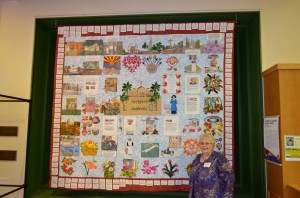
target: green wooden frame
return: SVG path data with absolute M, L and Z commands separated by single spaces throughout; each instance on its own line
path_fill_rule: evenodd
M 235 112 L 234 124 L 235 130 L 235 162 L 236 178 L 235 197 L 265 197 L 265 180 L 263 148 L 263 139 L 262 116 L 263 109 L 262 100 L 261 66 L 260 53 L 260 12 L 236 12 L 234 13 L 196 13 L 139 15 L 88 17 L 54 18 L 36 19 L 34 55 L 31 93 L 32 105 L 30 111 L 30 128 L 28 136 L 28 144 L 26 166 L 26 181 L 27 187 L 25 191 L 25 197 L 88 197 L 92 196 L 111 197 L 162 197 L 170 195 L 173 197 L 187 197 L 187 193 L 149 193 L 134 192 L 74 191 L 54 189 L 48 189 L 49 171 L 50 137 L 52 106 L 53 82 L 53 78 L 55 55 L 57 26 L 70 25 L 117 24 L 184 22 L 190 22 L 237 21 L 235 33 L 235 52 L 234 56 L 235 66 L 234 72 L 235 84 L 234 110 Z

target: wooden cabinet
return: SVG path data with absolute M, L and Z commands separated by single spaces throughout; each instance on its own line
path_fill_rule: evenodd
M 291 135 L 300 136 L 300 64 L 278 64 L 263 72 L 264 84 L 264 106 L 265 116 L 279 115 L 279 138 L 280 146 L 281 166 L 266 161 L 266 165 L 267 187 L 268 197 L 273 198 L 292 197 L 291 191 L 288 186 L 289 185 L 296 186 L 300 184 L 300 162 L 290 161 L 285 161 L 284 154 L 284 135 Z

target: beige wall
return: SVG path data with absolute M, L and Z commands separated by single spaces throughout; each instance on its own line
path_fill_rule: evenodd
M 0 90 L 0 94 L 16 96 L 26 98 L 30 98 L 30 88 L 33 56 L 34 36 L 34 22 L 35 18 L 66 16 L 90 16 L 159 13 L 217 12 L 254 11 L 261 11 L 261 45 L 262 69 L 263 71 L 277 63 L 300 63 L 300 10 L 300 0 L 197 0 L 154 0 L 150 1 L 132 0 L 49 0 L 0 0 Z M 0 138 L 0 149 L 18 149 L 18 162 L 0 162 L 0 183 L 23 184 L 24 163 L 25 159 L 27 116 L 27 104 L 6 104 L 0 103 L 0 126 L 7 125 L 15 125 L 20 127 L 19 136 L 16 138 Z M 22 193 L 18 193 L 20 197 Z

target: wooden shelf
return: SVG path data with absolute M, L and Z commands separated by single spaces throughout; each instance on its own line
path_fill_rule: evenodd
M 262 73 L 263 78 L 264 77 L 269 74 L 277 70 L 296 70 L 300 69 L 300 64 L 278 64 L 266 70 Z
M 300 85 L 300 64 L 278 64 L 265 71 L 262 73 L 264 80 L 264 104 L 265 116 L 271 116 L 278 115 L 280 116 L 279 125 L 279 131 L 280 153 L 282 166 L 276 165 L 267 161 L 266 164 L 267 184 L 268 196 L 271 198 L 286 197 L 290 197 L 291 190 L 286 186 L 290 185 L 295 186 L 300 185 L 300 173 L 299 169 L 300 165 L 299 161 L 285 161 L 284 140 L 284 136 L 289 135 L 300 136 L 300 128 L 299 126 L 300 116 L 299 112 L 300 108 L 300 91 L 298 86 Z
M 289 184 L 287 187 L 288 194 L 288 198 L 299 198 L 300 196 L 300 184 Z

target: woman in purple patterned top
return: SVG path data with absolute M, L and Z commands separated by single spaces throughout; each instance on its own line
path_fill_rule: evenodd
M 195 159 L 193 160 L 190 175 L 189 186 L 190 184 L 189 198 L 232 198 L 235 178 L 232 168 L 225 156 L 217 152 L 213 151 L 215 141 L 212 135 L 206 134 L 201 135 L 199 140 L 202 153 L 197 155 Z

